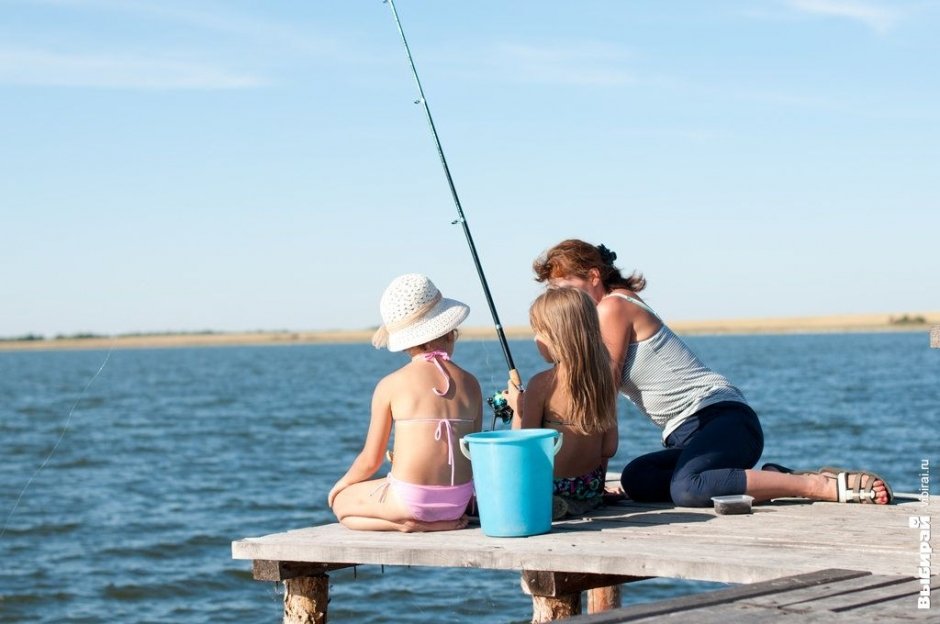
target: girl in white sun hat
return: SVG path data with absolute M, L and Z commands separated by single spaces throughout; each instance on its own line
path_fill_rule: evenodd
M 394 352 L 404 351 L 410 358 L 409 362 L 380 381 L 373 394 L 370 425 L 363 448 L 347 472 L 330 490 L 328 502 L 339 521 L 349 528 L 363 530 L 434 531 L 464 528 L 467 523 L 465 511 L 473 492 L 471 463 L 455 449 L 460 436 L 482 430 L 482 393 L 477 378 L 451 361 L 459 325 L 468 315 L 469 307 L 459 301 L 444 298 L 428 277 L 418 274 L 407 274 L 395 278 L 385 290 L 379 305 L 383 323 L 373 338 L 373 345 Z M 382 464 L 394 423 L 394 465 L 385 479 L 370 480 Z

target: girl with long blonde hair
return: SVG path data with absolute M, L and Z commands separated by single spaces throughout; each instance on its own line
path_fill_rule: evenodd
M 530 307 L 530 322 L 540 354 L 552 367 L 531 377 L 523 396 L 512 383 L 507 397 L 514 412 L 513 428 L 551 428 L 563 432 L 564 442 L 555 460 L 554 475 L 555 517 L 563 516 L 567 510 L 586 510 L 599 504 L 603 495 L 607 461 L 617 451 L 618 437 L 616 406 L 617 390 L 610 372 L 610 357 L 601 337 L 596 305 L 586 294 L 575 288 L 552 288 L 540 295 Z

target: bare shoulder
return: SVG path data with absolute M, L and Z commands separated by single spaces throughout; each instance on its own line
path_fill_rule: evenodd
M 466 386 L 470 390 L 482 394 L 481 386 L 476 376 L 456 364 L 453 366 L 456 368 L 459 375 L 458 382 Z
M 604 322 L 605 320 L 626 321 L 633 323 L 642 322 L 657 321 L 656 317 L 642 306 L 619 296 L 607 296 L 597 304 L 599 318 Z M 644 304 L 646 302 L 635 293 L 624 290 L 614 291 L 630 297 Z
M 541 371 L 532 376 L 528 383 L 527 388 L 528 391 L 541 391 L 551 386 L 554 378 L 554 369 L 547 369 L 542 371 Z
M 611 327 L 629 328 L 633 340 L 645 340 L 658 330 L 662 324 L 660 319 L 643 306 L 618 296 L 606 296 L 598 305 L 598 315 L 602 327 L 613 328 Z M 645 301 L 633 292 L 625 290 L 617 290 L 616 292 L 633 298 L 645 305 Z
M 377 382 L 375 389 L 375 394 L 389 394 L 393 393 L 398 389 L 407 384 L 411 376 L 407 366 L 404 366 L 386 375 Z

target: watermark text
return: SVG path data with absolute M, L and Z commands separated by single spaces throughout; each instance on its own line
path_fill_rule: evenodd
M 931 519 L 929 515 L 921 515 L 917 516 L 908 516 L 909 528 L 918 530 L 918 563 L 915 576 L 920 582 L 921 586 L 917 599 L 917 609 L 930 609 L 930 604 L 932 560 L 932 549 L 930 544 L 931 534 Z M 928 459 L 922 459 L 920 464 L 919 485 L 919 498 L 923 507 L 929 506 L 930 464 Z

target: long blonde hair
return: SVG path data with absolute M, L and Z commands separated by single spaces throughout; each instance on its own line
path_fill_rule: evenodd
M 588 295 L 580 290 L 566 287 L 548 289 L 534 301 L 530 308 L 530 324 L 535 332 L 547 337 L 556 365 L 556 381 L 570 399 L 570 412 L 564 418 L 576 432 L 587 435 L 605 432 L 616 424 L 616 405 L 617 391 L 611 370 L 609 353 L 602 340 L 596 305 Z

